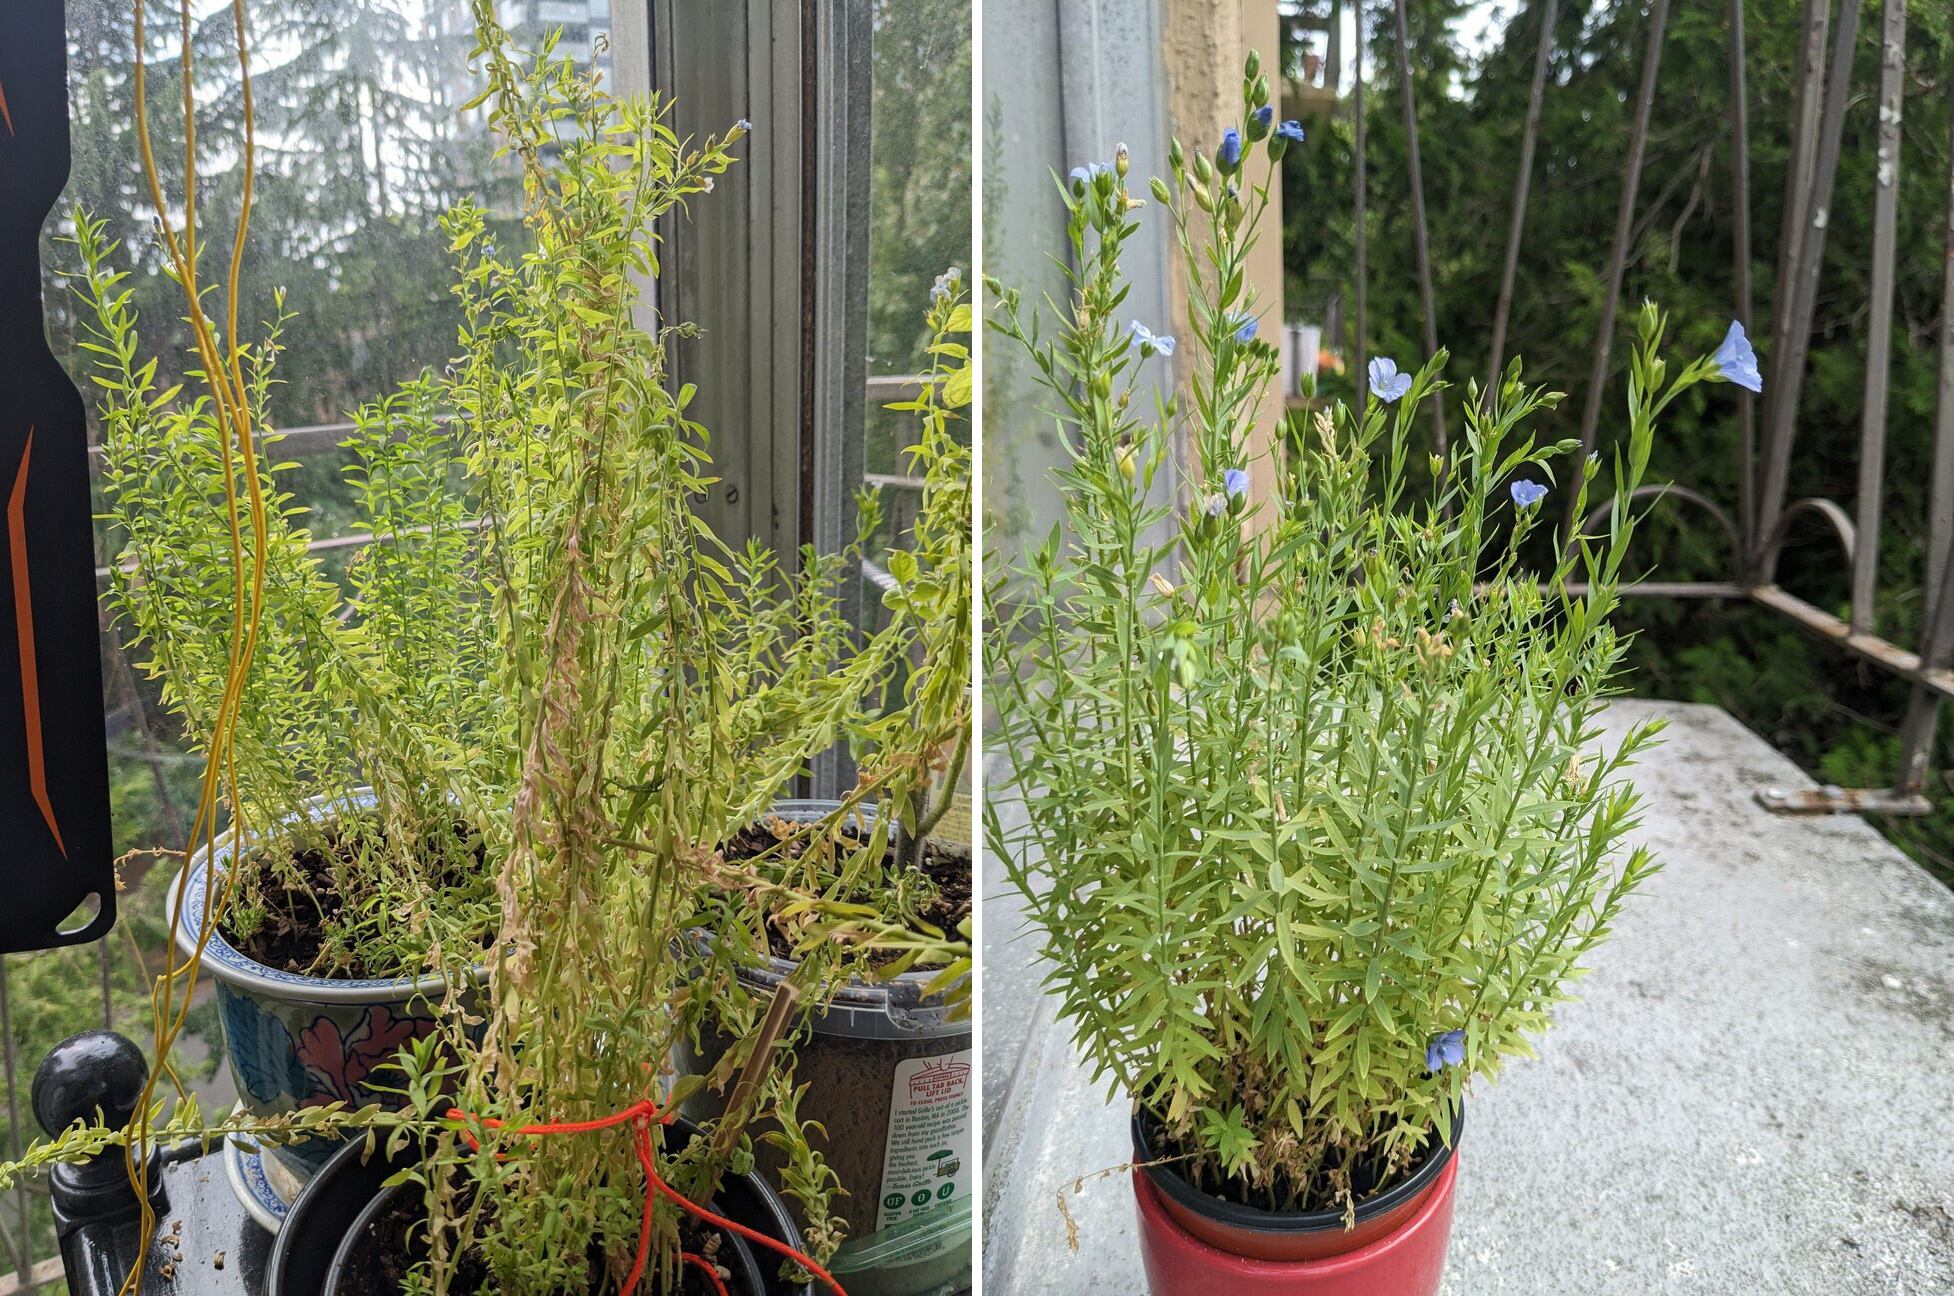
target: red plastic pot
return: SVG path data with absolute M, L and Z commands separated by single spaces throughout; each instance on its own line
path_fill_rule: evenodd
M 1357 1229 L 1345 1229 L 1341 1215 L 1331 1212 L 1283 1216 L 1228 1204 L 1197 1191 L 1167 1167 L 1151 1167 L 1132 1176 L 1137 1200 L 1143 1260 L 1152 1296 L 1205 1296 L 1226 1291 L 1231 1296 L 1436 1296 L 1449 1241 L 1458 1159 L 1455 1148 L 1462 1121 L 1455 1124 L 1453 1147 L 1441 1149 L 1412 1179 L 1360 1205 Z M 1144 1147 L 1144 1127 L 1136 1120 L 1136 1143 Z

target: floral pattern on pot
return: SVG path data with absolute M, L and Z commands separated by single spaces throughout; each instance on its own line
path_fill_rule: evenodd
M 219 984 L 219 996 L 229 1056 L 241 1092 L 255 1105 L 284 1110 L 343 1102 L 353 1106 L 375 1103 L 390 1105 L 395 1096 L 368 1081 L 403 1048 L 429 1035 L 435 1027 L 433 1018 L 401 1014 L 398 1005 L 375 1004 L 351 1014 L 342 1009 L 339 1016 L 352 1018 L 345 1023 L 309 1005 L 291 1003 L 275 1005 L 259 1002 Z M 299 1018 L 318 1013 L 295 1034 L 280 1012 L 293 1014 Z M 391 1088 L 383 1075 L 376 1083 Z
M 204 969 L 215 981 L 228 1061 L 245 1109 L 268 1116 L 342 1100 L 352 1106 L 400 1104 L 385 1066 L 403 1048 L 434 1033 L 442 1005 L 457 991 L 466 1007 L 483 972 L 477 967 L 458 988 L 443 974 L 361 979 L 322 978 L 261 964 L 230 944 L 221 931 L 201 932 L 212 875 L 220 877 L 237 846 L 226 837 L 188 864 L 176 883 L 181 889 L 173 925 L 178 950 L 185 958 L 201 946 Z M 338 1139 L 314 1139 L 300 1145 L 267 1147 L 266 1154 L 301 1184 L 337 1150 Z M 371 794 L 361 791 L 343 810 L 357 811 L 373 804 Z
M 404 1003 L 324 1005 L 256 997 L 219 981 L 217 991 L 229 1063 L 244 1105 L 254 1113 L 270 1115 L 342 1101 L 353 1108 L 370 1104 L 393 1106 L 399 1103 L 388 1067 L 400 1050 L 434 1032 L 435 1018 L 415 1013 Z M 269 1150 L 301 1177 L 309 1177 L 337 1148 L 337 1140 L 314 1140 Z

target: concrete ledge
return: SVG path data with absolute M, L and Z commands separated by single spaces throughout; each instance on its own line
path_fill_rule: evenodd
M 1664 742 L 1635 774 L 1649 801 L 1640 835 L 1667 863 L 1629 910 L 1534 1059 L 1473 1093 L 1445 1296 L 1626 1296 L 1779 1293 L 1815 1296 L 1941 1296 L 1954 1291 L 1954 897 L 1859 819 L 1773 817 L 1751 799 L 1759 784 L 1809 785 L 1792 764 L 1717 708 L 1625 700 L 1608 717 L 1611 740 L 1632 720 L 1657 711 L 1672 721 Z M 1080 1249 L 1070 1250 L 1054 1198 L 1073 1179 L 1126 1160 L 1125 1103 L 1094 1088 L 1073 1061 L 1067 1031 L 1043 1006 L 1015 1002 L 1035 980 L 1003 897 L 986 902 L 987 1292 L 994 1293 L 1142 1293 L 1130 1188 L 1121 1175 L 1090 1184 L 1072 1201 Z M 995 1012 L 1002 1044 L 1023 1039 L 1018 1057 L 987 1047 Z

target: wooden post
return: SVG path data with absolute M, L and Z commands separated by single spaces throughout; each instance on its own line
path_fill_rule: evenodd
M 738 1076 L 712 1140 L 710 1159 L 720 1165 L 729 1157 L 752 1113 L 752 1109 L 761 1086 L 770 1072 L 773 1056 L 786 1032 L 801 992 L 790 982 L 782 981 L 778 985 L 753 1039 L 752 1050 Z
M 1243 64 L 1250 50 L 1259 50 L 1273 82 L 1277 81 L 1280 34 L 1277 7 L 1272 0 L 1167 0 L 1163 22 L 1163 54 L 1170 87 L 1169 110 L 1172 132 L 1192 151 L 1212 148 L 1228 125 L 1241 126 L 1241 81 Z M 1282 208 L 1279 182 L 1257 229 L 1258 240 L 1248 259 L 1247 274 L 1257 291 L 1256 308 L 1265 337 L 1279 338 L 1285 317 L 1282 254 Z M 1263 525 L 1274 520 L 1275 457 L 1285 408 L 1281 394 L 1272 384 L 1248 432 L 1247 447 L 1251 473 L 1250 503 Z M 1171 276 L 1176 333 L 1191 334 L 1188 285 L 1177 258 Z M 1271 97 L 1279 99 L 1279 85 Z

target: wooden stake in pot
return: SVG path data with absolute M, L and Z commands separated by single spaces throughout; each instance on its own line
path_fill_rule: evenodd
M 751 1117 L 753 1103 L 765 1078 L 770 1072 L 772 1058 L 800 996 L 799 988 L 783 980 L 777 987 L 755 1036 L 753 1048 L 734 1085 L 723 1116 L 714 1133 L 707 1163 L 715 1169 L 698 1199 L 702 1203 L 711 1197 L 718 1184 L 719 1168 L 726 1164 L 739 1137 Z

